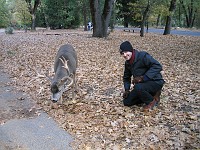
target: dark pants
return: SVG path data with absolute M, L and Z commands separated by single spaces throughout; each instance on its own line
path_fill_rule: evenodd
M 134 88 L 130 93 L 127 98 L 124 99 L 123 102 L 125 106 L 131 106 L 136 104 L 143 103 L 148 104 L 153 101 L 153 97 L 156 93 L 158 91 L 162 89 L 162 86 L 158 84 L 153 81 L 147 81 L 147 82 L 135 84 L 134 87 Z

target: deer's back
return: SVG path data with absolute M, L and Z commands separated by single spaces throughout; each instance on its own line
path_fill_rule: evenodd
M 63 65 L 59 58 L 60 58 L 64 57 L 67 61 L 68 59 L 68 64 L 69 70 L 70 72 L 75 74 L 77 66 L 77 54 L 75 50 L 71 45 L 67 44 L 66 45 L 62 45 L 59 49 L 58 51 L 55 59 L 54 70 L 56 72 L 61 69 L 61 70 L 66 69 L 62 67 Z

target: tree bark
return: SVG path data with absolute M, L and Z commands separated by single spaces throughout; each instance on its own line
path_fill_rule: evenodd
M 126 15 L 124 15 L 124 27 L 127 28 L 128 28 L 128 16 Z
M 34 5 L 32 8 L 31 0 L 26 0 L 26 2 L 28 5 L 28 9 L 32 17 L 32 21 L 31 30 L 35 30 L 35 14 L 37 9 L 39 5 L 41 0 L 34 0 Z
M 161 14 L 158 14 L 157 20 L 156 23 L 156 27 L 158 28 L 160 21 Z
M 87 1 L 83 0 L 83 6 L 82 10 L 83 12 L 84 26 L 84 31 L 87 31 L 87 11 L 86 2 Z
M 90 0 L 90 4 L 91 12 L 93 27 L 93 35 L 91 36 L 96 37 L 101 37 L 99 38 L 106 37 L 107 37 L 108 26 L 110 22 L 111 14 L 114 2 L 114 0 L 105 0 L 104 6 L 103 13 L 101 13 L 100 4 L 100 0 Z
M 36 29 L 35 26 L 35 14 L 36 13 L 32 14 L 32 23 L 31 30 L 35 30 Z
M 187 8 L 189 9 L 186 9 L 186 7 L 183 2 L 183 0 L 179 0 L 184 12 L 186 20 L 186 23 L 187 27 L 191 28 L 192 27 L 193 27 L 194 22 L 195 18 L 195 14 L 197 11 L 198 10 L 194 10 L 194 0 L 191 0 L 190 3 L 190 4 Z
M 170 34 L 171 30 L 171 22 L 173 13 L 176 7 L 176 0 L 171 0 L 169 11 L 169 15 L 167 16 L 165 28 L 163 35 L 167 35 Z
M 144 37 L 144 31 L 145 23 L 147 20 L 148 13 L 150 8 L 150 4 L 148 0 L 148 3 L 143 14 L 143 18 L 141 24 L 140 36 L 143 37 Z

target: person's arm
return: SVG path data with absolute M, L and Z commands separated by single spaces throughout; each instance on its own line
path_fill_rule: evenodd
M 145 56 L 143 62 L 144 60 L 145 65 L 149 68 L 143 77 L 144 82 L 145 81 L 153 79 L 154 77 L 162 71 L 162 65 L 150 55 L 147 53 Z
M 123 78 L 124 87 L 125 91 L 130 90 L 131 82 L 131 75 L 132 77 L 131 71 L 127 66 L 125 63 L 125 68 Z

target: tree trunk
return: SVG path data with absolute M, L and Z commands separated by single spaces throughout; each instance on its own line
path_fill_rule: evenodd
M 165 35 L 170 34 L 171 30 L 171 24 L 172 16 L 176 6 L 176 0 L 171 0 L 169 11 L 169 15 L 167 16 L 165 28 L 163 35 Z
M 165 28 L 163 35 L 165 35 L 170 34 L 171 28 L 171 16 L 167 16 Z
M 194 0 L 191 0 L 190 2 L 190 6 L 187 7 L 188 8 L 187 10 L 185 5 L 184 6 L 183 0 L 179 0 L 184 12 L 186 20 L 186 24 L 188 28 L 189 26 L 190 28 L 194 26 L 193 25 L 195 17 L 196 9 L 194 12 Z
M 124 17 L 124 28 L 128 28 L 128 16 L 126 14 Z
M 87 12 L 86 1 L 84 0 L 83 2 L 83 6 L 82 10 L 83 12 L 84 26 L 84 31 L 87 31 Z
M 91 36 L 96 37 L 101 37 L 99 38 L 106 37 L 107 37 L 107 34 L 108 26 L 110 22 L 111 15 L 112 9 L 114 2 L 114 0 L 105 0 L 104 9 L 103 8 L 103 13 L 101 14 L 100 4 L 100 0 L 90 0 L 90 4 L 92 20 L 93 24 L 93 35 Z
M 158 15 L 156 23 L 156 27 L 158 28 L 160 20 L 161 14 L 158 14 Z
M 113 32 L 116 20 L 115 21 L 116 16 L 115 11 L 115 6 L 114 4 L 111 14 L 110 24 L 111 32 Z
M 195 13 L 193 17 L 191 27 L 195 26 L 194 25 L 194 23 L 196 16 L 197 10 L 196 8 Z
M 36 30 L 35 23 L 35 14 L 32 14 L 32 23 L 31 30 Z
M 181 20 L 181 9 L 179 4 L 178 17 L 179 23 L 179 27 L 182 27 Z
M 31 30 L 35 30 L 35 14 L 38 7 L 40 3 L 40 0 L 34 0 L 34 5 L 32 8 L 31 0 L 26 0 L 26 2 L 28 5 L 28 9 L 30 13 L 32 16 L 32 21 Z
M 146 27 L 146 33 L 148 33 L 149 27 L 149 23 L 147 18 Z
M 149 0 L 148 3 L 143 14 L 143 18 L 141 24 L 140 36 L 143 37 L 144 37 L 144 32 L 145 22 L 147 22 L 147 18 L 150 7 Z
M 45 22 L 47 30 L 48 29 L 50 29 L 49 23 L 48 20 L 48 16 L 44 13 Z

